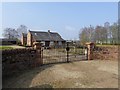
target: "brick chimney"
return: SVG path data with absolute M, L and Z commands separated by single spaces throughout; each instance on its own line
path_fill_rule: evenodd
M 50 30 L 47 31 L 50 33 Z

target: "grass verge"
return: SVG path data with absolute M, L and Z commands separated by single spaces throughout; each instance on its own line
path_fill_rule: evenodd
M 13 49 L 12 47 L 6 46 L 0 46 L 0 50 L 4 50 Z

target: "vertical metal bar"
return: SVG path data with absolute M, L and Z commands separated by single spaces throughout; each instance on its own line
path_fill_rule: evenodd
M 42 61 L 44 65 L 43 56 L 43 47 L 41 48 L 42 60 Z
M 67 62 L 69 62 L 69 51 L 67 50 Z M 67 47 L 68 49 L 68 41 L 67 43 Z
M 86 61 L 87 59 L 88 61 L 88 47 L 86 47 L 87 51 Z

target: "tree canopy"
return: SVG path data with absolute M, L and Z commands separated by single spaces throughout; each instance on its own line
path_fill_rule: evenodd
M 103 44 L 103 43 L 108 44 L 118 44 L 118 25 L 119 24 L 115 23 L 111 25 L 110 26 L 108 22 L 107 22 L 103 25 L 105 26 L 100 26 L 92 27 L 90 24 L 90 27 L 85 27 L 80 30 L 82 30 L 79 34 L 79 38 L 81 43 L 91 42 Z
M 3 32 L 3 36 L 6 38 L 11 39 L 20 39 L 22 34 L 23 33 L 27 33 L 27 27 L 24 25 L 20 25 L 17 29 L 11 28 L 5 28 Z

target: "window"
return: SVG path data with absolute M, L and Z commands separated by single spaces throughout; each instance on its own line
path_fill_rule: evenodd
M 63 42 L 59 41 L 59 45 L 62 45 L 62 43 Z
M 54 45 L 54 42 L 52 41 L 50 41 L 50 45 Z

